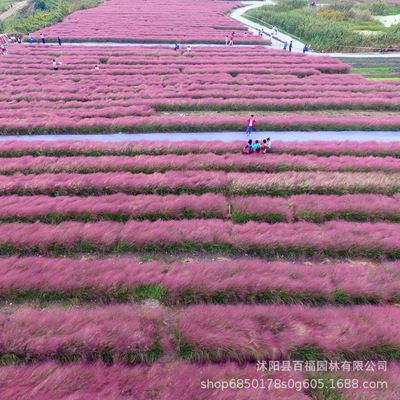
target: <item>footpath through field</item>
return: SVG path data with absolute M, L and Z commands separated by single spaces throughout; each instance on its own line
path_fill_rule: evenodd
M 27 141 L 44 140 L 48 141 L 69 140 L 87 140 L 109 142 L 152 140 L 175 141 L 193 141 L 197 140 L 206 141 L 210 141 L 219 140 L 227 142 L 239 140 L 247 141 L 249 138 L 242 132 L 197 132 L 195 133 L 160 133 L 138 134 L 97 134 L 81 135 L 77 134 L 65 135 L 42 135 L 0 136 L 0 141 L 14 140 Z M 272 140 L 289 141 L 308 141 L 312 140 L 327 141 L 346 141 L 348 140 L 361 142 L 372 141 L 379 141 L 383 142 L 400 141 L 400 132 L 380 131 L 316 131 L 312 132 L 296 131 L 262 131 L 258 132 L 253 132 L 252 138 L 260 140 L 270 136 Z
M 0 14 L 0 20 L 3 20 L 11 16 L 19 11 L 23 8 L 28 4 L 28 0 L 25 0 L 11 4 L 13 6 L 6 11 L 4 13 Z
M 243 16 L 247 11 L 265 6 L 275 6 L 275 2 L 268 0 L 261 1 L 245 1 L 241 3 L 245 6 L 236 9 L 229 15 L 234 19 L 240 22 L 248 27 L 250 32 L 256 35 L 258 34 L 258 30 L 262 29 L 265 30 L 265 26 L 249 20 Z M 282 41 L 283 42 L 287 41 L 288 43 L 293 42 L 292 52 L 302 52 L 305 44 L 285 34 L 279 32 L 278 36 L 272 38 L 272 43 L 271 47 L 277 49 L 282 49 L 283 45 Z M 271 32 L 265 31 L 269 33 Z M 278 38 L 279 40 L 275 39 Z

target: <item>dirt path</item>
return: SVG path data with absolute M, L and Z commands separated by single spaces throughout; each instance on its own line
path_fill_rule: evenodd
M 0 14 L 0 20 L 3 20 L 11 16 L 19 11 L 23 8 L 28 4 L 28 0 L 24 0 L 19 2 L 13 3 L 12 8 L 10 8 L 6 11 L 4 13 Z
M 373 18 L 378 21 L 383 23 L 386 27 L 390 27 L 392 25 L 400 23 L 400 14 L 396 14 L 398 15 L 384 16 L 374 16 Z

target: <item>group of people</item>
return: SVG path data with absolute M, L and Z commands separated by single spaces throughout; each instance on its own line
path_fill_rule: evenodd
M 258 154 L 262 153 L 264 154 L 268 153 L 272 153 L 272 143 L 270 138 L 268 137 L 268 138 L 263 140 L 260 144 L 258 140 L 257 140 L 253 143 L 252 139 L 248 140 L 248 142 L 244 148 L 243 150 L 243 154 L 247 155 L 248 154 Z
M 293 43 L 294 42 L 290 41 L 289 45 L 287 41 L 285 41 L 283 46 L 283 50 L 286 50 L 284 51 L 288 50 L 290 52 L 292 51 Z
M 234 31 L 228 36 L 227 34 L 225 37 L 225 45 L 230 46 L 232 46 L 236 37 L 236 32 Z M 247 32 L 245 32 L 245 36 L 247 39 Z
M 35 40 L 32 38 L 30 33 L 28 33 L 28 43 L 32 44 L 35 43 Z M 42 44 L 46 44 L 46 40 L 43 34 L 44 33 L 40 33 L 40 42 L 41 40 Z M 60 37 L 57 38 L 57 42 L 60 46 L 62 45 L 62 41 Z
M 179 50 L 181 48 L 181 44 L 179 43 L 175 43 L 174 48 L 175 51 Z M 191 52 L 191 47 L 189 44 L 186 49 L 187 52 Z
M 243 154 L 257 154 L 261 152 L 264 153 L 272 153 L 272 143 L 269 137 L 263 140 L 261 144 L 256 139 L 254 143 L 251 138 L 246 145 L 243 150 Z M 246 136 L 251 136 L 251 134 L 256 122 L 254 115 L 252 114 L 247 120 Z
M 278 27 L 274 26 L 273 26 L 269 35 L 270 39 L 274 38 L 272 37 L 278 35 Z M 258 29 L 258 36 L 263 37 L 265 36 L 263 35 L 268 35 L 267 32 L 264 31 L 264 29 Z

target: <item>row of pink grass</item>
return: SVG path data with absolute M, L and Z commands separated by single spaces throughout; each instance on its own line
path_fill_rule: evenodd
M 228 306 L 210 306 L 198 305 L 186 309 L 178 324 L 178 338 L 195 353 L 193 359 L 221 361 L 233 360 L 244 362 L 265 359 L 279 360 L 289 358 L 291 350 L 313 348 L 320 349 L 330 359 L 336 358 L 340 352 L 345 352 L 347 360 L 363 358 L 370 359 L 381 346 L 399 350 L 400 346 L 400 311 L 392 306 L 379 307 L 367 306 L 356 308 L 308 308 L 301 306 L 248 306 L 244 305 Z
M 208 361 L 207 354 L 214 361 L 230 361 L 283 360 L 291 357 L 291 350 L 314 348 L 321 350 L 328 359 L 336 359 L 343 350 L 348 353 L 348 360 L 357 359 L 369 360 L 377 354 L 383 356 L 385 347 L 400 351 L 399 309 L 388 306 L 356 306 L 340 309 L 327 307 L 322 310 L 303 306 L 286 306 L 276 305 L 268 306 L 246 305 L 227 306 L 199 305 L 186 308 L 178 314 L 178 321 L 164 329 L 165 312 L 159 308 L 137 307 L 120 305 L 92 309 L 46 310 L 23 309 L 9 316 L 2 316 L 0 322 L 1 354 L 27 355 L 37 361 L 57 357 L 57 355 L 88 357 L 92 354 L 108 351 L 117 361 L 125 355 L 141 353 L 152 350 L 158 340 L 164 350 L 171 350 L 170 333 L 175 330 L 179 344 L 188 346 L 195 355 L 193 360 Z M 373 324 L 374 330 L 369 329 Z
M 93 251 L 109 251 L 117 248 L 138 250 L 147 249 L 161 250 L 170 247 L 181 249 L 191 246 L 222 251 L 231 249 L 242 252 L 259 252 L 270 255 L 279 254 L 344 254 L 348 256 L 367 255 L 373 257 L 391 256 L 396 258 L 400 257 L 400 232 L 396 224 L 380 223 L 351 223 L 331 221 L 321 225 L 305 222 L 299 222 L 290 224 L 282 223 L 271 224 L 250 222 L 240 225 L 228 221 L 212 220 L 198 220 L 142 222 L 130 221 L 125 224 L 113 222 L 97 222 L 93 223 L 63 222 L 56 226 L 37 222 L 33 224 L 19 223 L 0 224 L 0 246 L 7 252 L 29 253 L 33 252 L 46 254 L 53 252 L 75 251 L 90 245 Z
M 222 116 L 218 115 L 204 116 L 182 116 L 178 115 L 158 116 L 125 116 L 110 118 L 106 116 L 91 118 L 84 118 L 78 121 L 67 117 L 57 117 L 53 112 L 51 119 L 48 114 L 44 120 L 43 116 L 30 115 L 24 119 L 6 118 L 2 119 L 0 127 L 3 135 L 18 134 L 62 134 L 103 133 L 126 132 L 132 133 L 165 132 L 204 132 L 227 131 L 244 131 L 246 127 L 246 116 Z M 394 115 L 382 117 L 366 116 L 344 116 L 336 117 L 320 116 L 296 115 L 289 118 L 275 117 L 258 117 L 257 129 L 261 131 L 282 131 L 292 130 L 307 131 L 312 130 L 319 131 L 352 130 L 375 131 L 400 131 L 400 117 Z M 259 134 L 265 136 L 265 132 Z
M 30 155 L 69 156 L 90 155 L 141 155 L 148 154 L 161 155 L 166 154 L 215 153 L 220 154 L 241 152 L 244 141 L 225 142 L 221 141 L 202 141 L 198 140 L 190 141 L 136 141 L 108 142 L 81 140 L 60 140 L 55 142 L 35 140 L 31 141 L 8 140 L 0 142 L 0 157 L 18 157 Z M 400 157 L 400 141 L 389 142 L 375 141 L 360 142 L 352 141 L 325 141 L 285 142 L 274 139 L 273 148 L 274 153 L 300 155 L 314 154 L 318 156 L 330 156 L 355 155 L 360 157 L 375 156 L 385 156 Z M 262 134 L 255 133 L 256 138 L 263 139 Z
M 38 361 L 50 358 L 56 358 L 58 353 L 65 356 L 80 356 L 85 359 L 97 353 L 108 351 L 115 361 L 121 359 L 125 355 L 145 352 L 151 350 L 162 335 L 162 321 L 164 314 L 161 309 L 143 309 L 135 307 L 120 306 L 106 308 L 59 310 L 55 309 L 41 310 L 25 309 L 9 316 L 2 315 L 0 321 L 0 347 L 2 355 L 11 355 L 31 357 Z
M 322 221 L 330 219 L 395 220 L 400 220 L 400 196 L 388 197 L 382 195 L 366 194 L 342 195 L 297 195 L 286 198 L 278 198 L 263 196 L 242 196 L 227 198 L 220 194 L 207 193 L 199 196 L 186 194 L 161 196 L 157 195 L 139 195 L 133 196 L 119 193 L 113 195 L 80 197 L 60 196 L 56 197 L 40 196 L 0 196 L 0 220 L 25 220 L 32 221 L 54 215 L 61 219 L 66 218 L 74 219 L 87 218 L 94 221 L 109 218 L 123 216 L 129 219 L 143 219 L 160 216 L 171 219 L 183 219 L 190 215 L 194 218 L 216 218 L 229 219 L 232 212 L 240 216 L 252 219 L 265 220 L 269 222 L 279 221 L 292 222 L 302 219 L 316 221 Z
M 164 302 L 171 304 L 185 302 L 183 293 L 189 293 L 191 301 L 196 302 L 210 301 L 219 293 L 231 293 L 232 297 L 225 302 L 248 301 L 253 296 L 253 301 L 258 301 L 264 293 L 281 293 L 293 299 L 297 296 L 301 299 L 308 299 L 312 302 L 322 298 L 327 302 L 334 302 L 335 292 L 343 293 L 350 302 L 360 299 L 371 299 L 383 303 L 393 301 L 399 297 L 400 286 L 398 278 L 400 262 L 379 264 L 356 263 L 352 264 L 318 264 L 312 265 L 297 263 L 271 262 L 243 259 L 212 262 L 208 261 L 193 261 L 189 263 L 178 263 L 166 264 L 162 262 L 141 263 L 128 258 L 81 260 L 61 258 L 50 258 L 34 257 L 22 258 L 12 257 L 0 260 L 0 296 L 14 296 L 15 294 L 28 292 L 53 293 L 69 297 L 80 291 L 93 291 L 91 297 L 100 299 L 108 296 L 111 300 L 115 300 L 115 290 L 124 291 L 134 290 L 147 285 L 160 285 L 167 293 Z
M 138 365 L 133 368 L 119 363 L 110 366 L 100 363 L 83 363 L 61 364 L 50 362 L 27 366 L 11 366 L 0 368 L 0 382 L 3 400 L 14 400 L 22 395 L 25 400 L 63 400 L 67 399 L 82 400 L 98 400 L 102 399 L 125 400 L 130 397 L 140 400 L 148 399 L 153 397 L 162 400 L 192 399 L 203 400 L 214 398 L 221 400 L 309 400 L 303 389 L 276 389 L 272 387 L 268 390 L 268 379 L 274 379 L 284 381 L 291 379 L 301 382 L 306 379 L 301 373 L 291 372 L 279 372 L 271 373 L 267 376 L 253 365 L 241 367 L 234 363 L 197 365 L 181 361 L 166 363 L 156 363 L 150 366 Z M 222 390 L 220 386 L 216 388 L 202 388 L 201 383 L 214 382 L 228 382 L 232 380 L 248 380 L 253 381 L 253 387 L 241 390 L 229 388 Z M 395 375 L 400 369 L 394 362 L 386 375 L 380 376 L 381 380 L 390 378 L 391 389 L 394 394 L 397 382 Z
M 386 174 L 382 172 L 355 173 L 345 172 L 297 172 L 293 171 L 267 174 L 259 172 L 249 173 L 214 171 L 168 171 L 163 174 L 158 172 L 151 174 L 133 174 L 129 172 L 118 172 L 83 174 L 69 173 L 30 175 L 26 175 L 18 173 L 8 176 L 0 176 L 0 195 L 16 194 L 20 195 L 47 194 L 70 195 L 108 194 L 121 192 L 128 193 L 173 193 L 181 191 L 199 192 L 210 191 L 228 191 L 233 194 L 270 194 L 280 196 L 302 193 L 339 194 L 359 193 L 392 194 L 400 190 L 400 173 Z
M 271 372 L 267 374 L 257 370 L 254 364 L 241 367 L 234 363 L 218 364 L 192 364 L 181 361 L 166 364 L 158 362 L 150 366 L 141 365 L 131 368 L 123 364 L 116 364 L 109 366 L 99 363 L 76 363 L 67 365 L 51 362 L 27 366 L 8 366 L 0 369 L 0 382 L 3 400 L 13 400 L 20 396 L 27 400 L 64 400 L 69 397 L 78 400 L 94 400 L 103 399 L 124 400 L 133 393 L 142 400 L 141 393 L 150 394 L 154 393 L 161 400 L 191 399 L 204 400 L 215 398 L 222 400 L 311 400 L 302 384 L 307 379 L 313 379 L 315 372 Z M 388 387 L 384 391 L 380 389 L 344 388 L 331 391 L 346 396 L 346 400 L 374 399 L 397 400 L 400 389 L 400 366 L 398 362 L 390 362 L 387 367 L 387 371 L 340 373 L 318 373 L 318 378 L 333 379 L 357 379 L 360 384 L 364 382 L 387 382 Z M 224 382 L 224 385 L 250 383 L 250 388 L 245 389 L 213 387 L 211 383 Z M 295 383 L 298 388 L 287 389 L 279 388 L 279 383 L 291 381 L 291 385 Z M 268 390 L 268 379 L 274 380 L 275 385 Z
M 256 157 L 244 157 L 240 154 L 233 154 L 217 155 L 213 153 L 208 154 L 168 155 L 153 156 L 149 155 L 129 156 L 103 156 L 95 157 L 75 156 L 71 157 L 27 156 L 1 159 L 0 174 L 10 174 L 18 172 L 27 173 L 55 173 L 66 172 L 70 173 L 91 172 L 118 172 L 122 171 L 139 172 L 152 172 L 170 170 L 220 170 L 278 172 L 286 170 L 307 171 L 339 171 L 362 172 L 373 171 L 400 172 L 400 163 L 398 159 L 391 157 L 379 158 L 375 157 L 333 156 L 328 158 L 311 155 L 271 154 Z

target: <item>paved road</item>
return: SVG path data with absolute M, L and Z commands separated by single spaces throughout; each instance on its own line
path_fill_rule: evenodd
M 243 16 L 247 11 L 265 6 L 275 6 L 275 2 L 268 0 L 261 1 L 244 1 L 241 3 L 245 6 L 234 10 L 230 15 L 230 17 L 240 22 L 248 27 L 250 32 L 257 35 L 260 29 L 262 29 L 269 34 L 264 38 L 269 39 L 269 35 L 273 30 L 267 28 L 263 25 L 247 19 Z M 268 46 L 276 49 L 282 49 L 283 47 L 282 41 L 293 42 L 292 52 L 296 52 L 298 53 L 302 52 L 304 45 L 303 43 L 285 34 L 279 32 L 277 36 L 280 40 L 272 39 L 272 45 Z
M 256 0 L 254 1 L 243 1 L 242 3 L 244 7 L 239 8 L 233 11 L 230 15 L 232 18 L 240 22 L 248 27 L 251 33 L 258 32 L 259 29 L 264 29 L 268 34 L 272 31 L 263 25 L 247 19 L 243 15 L 249 10 L 265 6 L 275 6 L 277 2 L 270 0 L 259 1 L 261 0 Z M 372 58 L 376 57 L 385 58 L 400 58 L 400 52 L 390 53 L 319 53 L 309 52 L 308 55 L 328 55 L 334 57 L 363 58 Z M 278 40 L 272 39 L 272 45 L 267 47 L 278 49 L 282 49 L 283 45 L 281 41 L 293 42 L 292 52 L 302 53 L 304 44 L 295 38 L 283 33 L 279 32 L 277 36 Z M 320 6 L 324 6 L 321 3 Z
M 191 141 L 196 140 L 202 140 L 206 141 L 213 140 L 231 141 L 238 140 L 248 140 L 244 133 L 238 132 L 202 132 L 198 133 L 161 133 L 139 134 L 114 134 L 92 135 L 41 135 L 19 136 L 0 136 L 0 141 L 11 140 L 28 140 L 26 141 L 41 140 L 53 141 L 60 140 L 88 140 L 108 142 L 115 142 L 131 140 L 159 140 L 178 141 L 187 140 Z M 310 132 L 290 131 L 284 132 L 272 131 L 266 132 L 253 132 L 252 139 L 263 139 L 269 136 L 272 140 L 291 141 L 302 141 L 317 140 L 328 141 L 335 140 L 342 141 L 349 140 L 362 142 L 375 140 L 384 142 L 393 141 L 400 141 L 400 132 L 368 131 L 354 131 Z
M 79 46 L 108 47 L 129 46 L 154 47 L 156 46 L 173 48 L 175 44 L 169 43 L 129 43 L 123 42 L 119 43 L 113 42 L 85 42 L 69 43 L 63 42 L 63 46 Z M 309 52 L 307 55 L 340 57 L 359 58 L 400 58 L 400 52 L 388 53 L 319 53 Z M 199 43 L 197 44 L 190 44 L 191 48 L 200 47 L 226 47 L 225 43 L 217 44 Z M 258 46 L 262 46 L 262 43 L 258 45 L 235 44 L 234 47 L 247 47 L 253 48 Z M 46 42 L 46 46 L 50 45 L 59 46 L 58 43 L 50 43 Z M 265 45 L 266 48 L 272 48 L 268 45 Z M 183 48 L 187 46 L 186 44 L 182 44 Z M 24 43 L 25 45 L 30 46 L 31 44 Z M 34 44 L 34 46 L 40 44 Z M 42 46 L 41 42 L 40 46 Z M 282 44 L 280 44 L 281 48 Z

